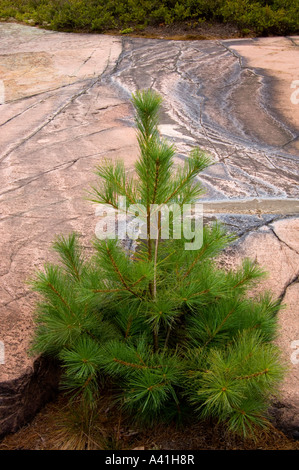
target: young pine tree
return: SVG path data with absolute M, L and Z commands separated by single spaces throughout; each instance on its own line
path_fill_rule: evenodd
M 198 418 L 213 417 L 227 424 L 230 430 L 246 435 L 253 433 L 258 426 L 267 426 L 267 411 L 271 397 L 276 394 L 283 375 L 279 352 L 273 343 L 276 331 L 276 315 L 280 307 L 267 293 L 257 299 L 248 298 L 247 292 L 264 274 L 255 263 L 245 259 L 242 268 L 228 272 L 217 267 L 215 258 L 233 239 L 219 224 L 203 228 L 201 246 L 187 251 L 183 237 L 162 239 L 160 207 L 173 204 L 182 209 L 185 205 L 197 202 L 203 190 L 196 176 L 211 163 L 206 155 L 197 150 L 192 151 L 183 167 L 174 168 L 174 147 L 159 137 L 158 124 L 161 99 L 155 92 L 148 90 L 133 94 L 140 156 L 135 166 L 134 176 L 128 175 L 122 162 L 112 163 L 107 162 L 96 169 L 100 184 L 90 190 L 95 203 L 118 208 L 121 196 L 126 206 L 143 208 L 146 231 L 133 253 L 129 253 L 117 239 L 94 240 L 94 253 L 91 259 L 84 259 L 77 234 L 59 236 L 53 245 L 61 260 L 60 265 L 47 265 L 44 270 L 37 273 L 32 283 L 33 289 L 41 294 L 36 316 L 36 328 L 33 350 L 60 359 L 64 373 L 62 384 L 75 395 L 79 394 L 90 407 L 98 400 L 102 377 L 110 376 L 120 389 L 120 405 L 139 421 L 151 423 L 181 415 L 183 410 Z M 156 237 L 149 230 L 152 205 L 156 205 Z

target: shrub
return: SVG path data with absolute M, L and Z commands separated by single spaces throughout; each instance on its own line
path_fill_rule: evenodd
M 257 35 L 278 34 L 289 34 L 298 33 L 299 17 L 299 4 L 293 0 L 275 0 L 271 1 L 259 0 L 175 0 L 171 1 L 145 0 L 119 0 L 115 1 L 89 0 L 0 0 L 0 17 L 5 18 L 13 17 L 19 19 L 31 18 L 40 24 L 44 22 L 51 23 L 51 29 L 75 31 L 81 30 L 105 32 L 115 28 L 122 30 L 131 27 L 150 25 L 156 25 L 161 23 L 170 24 L 174 22 L 191 21 L 195 22 L 205 20 L 213 22 L 230 23 L 242 29 L 250 28 Z
M 270 2 L 241 0 L 232 0 L 228 2 L 224 2 L 220 9 L 221 16 L 224 22 L 230 22 L 234 23 L 241 28 L 249 27 L 250 28 L 260 35 L 277 34 L 289 34 L 287 33 L 298 31 L 299 17 L 299 6 L 294 3 L 296 2 L 289 2 L 289 9 L 287 9 L 286 2 L 279 1 Z
M 275 395 L 283 375 L 279 352 L 272 342 L 276 332 L 276 315 L 280 307 L 267 292 L 259 298 L 249 298 L 246 293 L 264 274 L 254 262 L 244 260 L 243 266 L 235 271 L 226 271 L 217 267 L 217 254 L 235 238 L 218 224 L 202 227 L 202 245 L 195 250 L 185 249 L 185 239 L 178 237 L 162 238 L 161 206 L 174 204 L 182 208 L 197 201 L 203 190 L 196 176 L 212 162 L 198 149 L 193 150 L 183 167 L 174 168 L 174 148 L 159 137 L 158 125 L 161 97 L 148 89 L 133 95 L 140 155 L 135 167 L 135 177 L 128 176 L 122 162 L 107 162 L 97 168 L 99 184 L 91 189 L 91 199 L 105 209 L 119 207 L 120 197 L 126 198 L 126 209 L 134 214 L 137 207 L 145 212 L 143 220 L 150 221 L 152 204 L 156 204 L 156 239 L 147 227 L 145 236 L 137 242 L 137 248 L 130 254 L 117 239 L 94 239 L 94 254 L 91 259 L 84 259 L 79 235 L 59 236 L 53 246 L 60 257 L 61 265 L 46 265 L 44 270 L 38 272 L 32 282 L 33 289 L 41 295 L 35 319 L 37 327 L 32 351 L 56 357 L 60 360 L 64 371 L 62 385 L 72 392 L 73 396 L 79 395 L 91 408 L 100 395 L 103 378 L 109 377 L 120 390 L 119 404 L 139 422 L 153 423 L 159 420 L 184 416 L 213 417 L 226 423 L 230 430 L 246 435 L 253 433 L 257 426 L 267 426 L 266 413 L 271 397 Z M 172 235 L 182 228 L 172 217 L 170 225 Z M 199 232 L 194 232 L 191 242 L 195 241 Z

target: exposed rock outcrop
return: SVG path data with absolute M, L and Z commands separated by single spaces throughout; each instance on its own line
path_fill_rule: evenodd
M 287 306 L 280 314 L 280 333 L 278 341 L 291 368 L 284 387 L 279 417 L 295 429 L 297 425 L 299 365 L 290 361 L 293 341 L 299 340 L 298 283 L 299 262 L 298 231 L 299 210 L 298 119 L 299 106 L 289 98 L 294 91 L 291 87 L 298 74 L 298 38 L 208 41 L 168 41 L 126 38 L 122 39 L 111 36 L 60 33 L 9 23 L 0 23 L 0 249 L 1 255 L 0 278 L 0 341 L 4 345 L 5 361 L 0 361 L 0 436 L 26 423 L 54 393 L 57 385 L 57 365 L 42 358 L 34 360 L 27 355 L 33 330 L 32 319 L 36 298 L 29 290 L 26 281 L 44 263 L 55 259 L 50 248 L 56 234 L 78 231 L 88 252 L 97 221 L 94 207 L 84 197 L 89 186 L 94 183 L 93 169 L 104 158 L 122 158 L 130 171 L 138 155 L 130 94 L 138 88 L 154 87 L 163 96 L 165 108 L 162 116 L 161 133 L 173 141 L 178 150 L 177 164 L 185 160 L 190 149 L 198 145 L 211 153 L 216 163 L 200 175 L 207 192 L 204 198 L 206 214 L 222 220 L 242 237 L 224 255 L 223 262 L 233 266 L 245 256 L 254 257 L 269 273 L 269 278 L 260 288 L 270 288 Z

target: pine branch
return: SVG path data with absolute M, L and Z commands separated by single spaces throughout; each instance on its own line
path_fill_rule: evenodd
M 137 369 L 159 369 L 163 366 L 157 365 L 159 366 L 150 366 L 133 363 L 126 362 L 126 361 L 115 358 L 113 358 L 113 361 L 120 364 L 130 368 Z
M 262 375 L 264 375 L 268 373 L 269 371 L 269 369 L 267 368 L 263 370 L 252 374 L 238 377 L 235 377 L 235 380 L 247 380 L 258 377 Z
M 106 247 L 107 253 L 110 259 L 114 269 L 118 276 L 125 289 L 131 293 L 136 297 L 141 298 L 136 292 L 132 290 L 125 280 L 122 274 L 118 268 L 117 263 L 116 263 L 108 246 L 106 242 Z
M 92 202 L 108 204 L 118 210 L 117 196 L 124 196 L 130 204 L 136 204 L 138 197 L 136 183 L 133 178 L 128 179 L 126 175 L 126 170 L 122 161 L 114 163 L 107 161 L 102 164 L 103 165 L 97 167 L 95 173 L 101 180 L 102 184 L 102 188 L 97 188 L 93 186 L 91 194 L 95 195 L 97 199 L 92 199 Z
M 164 202 L 165 205 L 174 198 L 178 194 L 187 186 L 191 184 L 194 178 L 202 171 L 206 168 L 212 164 L 210 158 L 203 154 L 201 156 L 197 150 L 195 150 L 190 156 L 188 162 L 188 168 L 186 171 L 185 175 L 182 175 L 180 180 L 174 182 L 175 189 L 171 193 Z
M 167 330 L 167 332 L 164 345 L 164 350 L 166 350 L 168 345 L 169 340 L 171 331 L 171 325 L 168 325 Z
M 216 336 L 221 330 L 224 325 L 231 316 L 235 311 L 235 308 L 231 309 L 224 319 L 223 319 L 221 323 L 212 334 L 210 338 L 206 341 L 203 347 L 206 347 Z
M 81 248 L 78 243 L 78 236 L 74 233 L 66 238 L 62 236 L 58 236 L 53 246 L 54 250 L 59 253 L 62 260 L 67 271 L 76 281 L 80 281 L 81 277 L 81 273 L 83 265 L 83 262 L 81 258 Z
M 129 289 L 126 288 L 124 289 L 92 289 L 92 292 L 95 293 L 112 293 L 121 292 L 125 292 Z
M 115 209 L 118 210 L 118 205 L 117 203 L 111 194 L 106 194 L 99 189 L 93 186 L 91 188 L 92 191 L 89 191 L 89 194 L 94 197 L 89 198 L 90 201 L 94 203 L 100 204 L 104 204 L 110 206 Z
M 66 300 L 63 297 L 57 290 L 50 282 L 47 282 L 47 285 L 52 291 L 62 302 L 68 309 L 74 316 L 74 314 L 70 306 Z
M 192 270 L 196 265 L 203 255 L 208 248 L 208 246 L 207 245 L 202 248 L 194 259 L 193 261 L 185 273 L 182 277 L 183 280 L 189 277 L 190 274 Z

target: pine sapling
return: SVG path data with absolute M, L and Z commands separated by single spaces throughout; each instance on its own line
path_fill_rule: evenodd
M 187 249 L 182 234 L 182 221 L 178 224 L 170 214 L 170 232 L 178 236 L 162 238 L 162 207 L 182 208 L 197 203 L 204 190 L 197 176 L 212 163 L 209 157 L 198 149 L 192 151 L 182 167 L 174 164 L 175 148 L 160 136 L 158 127 L 161 97 L 152 90 L 136 91 L 132 100 L 136 113 L 136 128 L 140 153 L 133 176 L 127 172 L 123 162 L 105 162 L 96 168 L 98 183 L 90 190 L 90 199 L 97 204 L 117 210 L 122 203 L 122 210 L 134 216 L 136 208 L 141 213 L 146 229 L 135 250 L 130 254 L 118 239 L 95 239 L 93 243 L 94 255 L 88 260 L 83 256 L 78 234 L 56 238 L 54 248 L 60 257 L 60 265 L 47 265 L 43 271 L 37 273 L 33 282 L 33 289 L 41 294 L 35 319 L 37 325 L 33 347 L 35 352 L 51 355 L 60 359 L 64 373 L 62 383 L 73 395 L 80 394 L 91 408 L 99 398 L 104 377 L 109 377 L 121 390 L 119 398 L 120 406 L 140 422 L 155 423 L 159 420 L 170 420 L 185 413 L 199 418 L 212 417 L 227 424 L 230 430 L 244 435 L 253 434 L 258 427 L 268 425 L 267 411 L 271 398 L 277 394 L 284 371 L 279 352 L 273 342 L 276 334 L 277 316 L 280 306 L 268 292 L 255 299 L 247 297 L 248 290 L 258 282 L 264 274 L 257 264 L 246 259 L 241 267 L 233 272 L 217 267 L 217 255 L 235 239 L 219 224 L 204 226 L 201 233 L 202 241 L 198 249 Z M 154 234 L 151 230 L 152 207 L 156 210 Z

